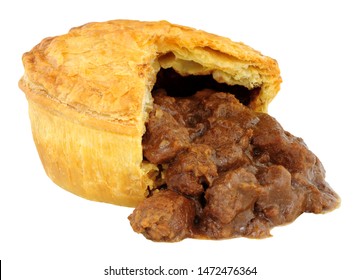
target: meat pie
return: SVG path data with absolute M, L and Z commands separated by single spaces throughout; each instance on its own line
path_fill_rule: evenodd
M 68 34 L 45 39 L 23 56 L 25 72 L 19 83 L 27 98 L 34 141 L 47 175 L 58 185 L 71 192 L 88 199 L 136 208 L 129 218 L 131 225 L 135 231 L 154 241 L 178 241 L 184 238 L 198 238 L 219 239 L 240 236 L 259 238 L 269 236 L 271 227 L 291 222 L 304 212 L 323 213 L 337 208 L 341 200 L 325 180 L 324 168 L 319 160 L 306 146 L 303 140 L 286 132 L 274 118 L 266 114 L 268 105 L 279 91 L 281 79 L 277 62 L 244 44 L 206 32 L 165 22 L 145 22 L 125 20 L 116 20 L 107 22 L 91 23 L 70 30 Z

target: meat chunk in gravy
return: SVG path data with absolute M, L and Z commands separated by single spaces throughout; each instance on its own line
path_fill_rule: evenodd
M 306 146 L 302 139 L 296 137 L 285 131 L 276 120 L 267 114 L 254 112 L 243 105 L 231 94 L 207 90 L 199 91 L 194 96 L 178 98 L 168 96 L 161 89 L 154 97 L 154 110 L 151 112 L 143 142 L 144 157 L 150 162 L 161 166 L 165 184 L 155 191 L 136 208 L 129 218 L 134 230 L 155 241 L 178 241 L 187 237 L 192 238 L 220 239 L 241 236 L 260 238 L 269 236 L 271 227 L 291 222 L 304 212 L 322 213 L 332 210 L 338 206 L 340 199 L 325 181 L 325 171 L 320 161 Z

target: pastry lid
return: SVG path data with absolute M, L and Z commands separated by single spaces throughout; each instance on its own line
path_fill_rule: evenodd
M 101 23 L 90 23 L 70 30 L 68 34 L 45 39 L 30 51 L 24 54 L 23 59 L 25 73 L 20 82 L 20 86 L 31 101 L 38 103 L 54 113 L 92 127 L 132 136 L 139 136 L 143 134 L 145 121 L 152 106 L 151 91 L 156 81 L 156 75 L 161 68 L 172 68 L 181 75 L 212 75 L 217 82 L 243 86 L 249 89 L 259 88 L 259 92 L 248 106 L 255 110 L 266 112 L 268 105 L 279 90 L 281 81 L 280 72 L 276 61 L 241 43 L 234 42 L 229 39 L 190 28 L 172 24 L 166 21 L 154 22 L 145 22 L 125 20 L 115 20 Z

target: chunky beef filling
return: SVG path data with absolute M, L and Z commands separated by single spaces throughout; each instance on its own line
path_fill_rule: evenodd
M 240 236 L 261 238 L 269 236 L 271 227 L 291 222 L 304 212 L 321 213 L 335 209 L 339 202 L 339 198 L 325 181 L 325 171 L 320 161 L 306 146 L 302 139 L 296 137 L 285 131 L 276 120 L 267 114 L 254 112 L 243 105 L 231 94 L 209 90 L 198 91 L 195 95 L 187 97 L 167 97 L 165 90 L 158 89 L 154 94 L 154 108 L 150 115 L 143 141 L 144 156 L 148 161 L 161 167 L 162 172 L 158 179 L 159 188 L 152 191 L 149 197 L 139 204 L 129 218 L 134 230 L 155 241 L 178 241 L 187 237 L 194 238 L 219 239 Z

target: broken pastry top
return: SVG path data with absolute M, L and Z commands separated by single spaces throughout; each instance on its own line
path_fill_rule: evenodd
M 151 93 L 154 88 L 169 88 L 176 89 L 175 83 L 188 86 L 194 93 L 204 88 L 212 88 L 218 91 L 231 92 L 249 108 L 261 112 L 266 112 L 268 104 L 278 92 L 281 81 L 278 65 L 276 61 L 241 43 L 237 43 L 225 38 L 190 28 L 163 22 L 146 22 L 123 20 L 116 20 L 102 23 L 90 23 L 80 27 L 74 28 L 64 35 L 45 39 L 22 57 L 26 73 L 19 83 L 29 102 L 29 111 L 34 139 L 43 165 L 49 177 L 58 185 L 76 194 L 89 199 L 134 207 L 148 195 L 148 190 L 153 188 L 155 179 L 159 172 L 157 165 L 143 161 L 142 137 L 145 132 L 145 124 L 153 107 L 153 101 Z

